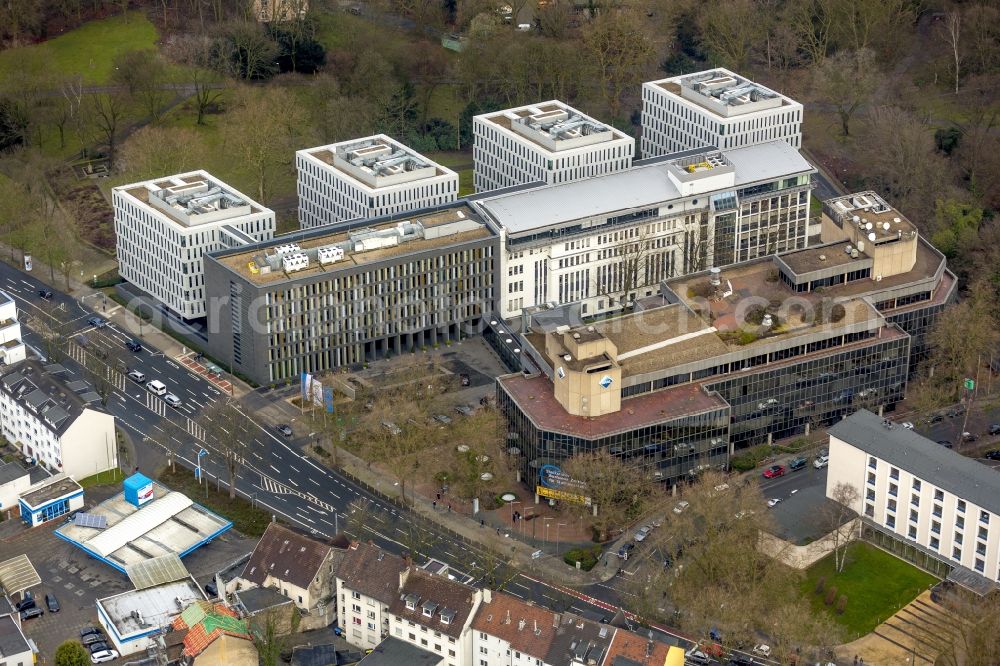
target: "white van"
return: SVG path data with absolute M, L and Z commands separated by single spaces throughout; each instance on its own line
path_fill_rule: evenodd
M 146 389 L 155 395 L 160 396 L 164 395 L 167 391 L 167 387 L 161 382 L 157 380 L 152 380 L 146 384 Z

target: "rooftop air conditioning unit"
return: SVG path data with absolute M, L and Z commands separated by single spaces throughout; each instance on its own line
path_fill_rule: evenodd
M 307 268 L 309 264 L 308 256 L 303 253 L 297 253 L 293 254 L 282 256 L 282 267 L 284 271 L 289 273 Z

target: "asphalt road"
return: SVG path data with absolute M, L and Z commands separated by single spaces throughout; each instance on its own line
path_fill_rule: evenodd
M 132 368 L 161 381 L 185 403 L 175 410 L 121 373 L 105 407 L 131 435 L 137 446 L 157 447 L 169 436 L 174 438 L 178 462 L 194 470 L 200 448 L 207 451 L 200 464 L 210 483 L 221 477 L 223 485 L 229 480 L 220 450 L 205 438 L 203 410 L 223 396 L 216 387 L 157 350 L 144 344 L 141 352 L 131 353 L 124 345 L 134 335 L 112 323 L 98 330 L 86 322 L 91 316 L 111 316 L 120 305 L 109 300 L 103 310 L 101 297 L 88 297 L 85 304 L 53 288 L 51 301 L 40 298 L 37 291 L 50 288 L 12 266 L 0 263 L 0 288 L 17 300 L 25 342 L 37 353 L 45 355 L 46 343 L 31 326 L 53 311 L 63 320 L 62 336 L 82 342 L 87 349 L 113 350 Z M 424 555 L 446 562 L 458 571 L 466 572 L 475 585 L 492 573 L 486 569 L 496 559 L 476 544 L 470 544 L 437 525 L 386 501 L 333 471 L 316 464 L 302 452 L 306 437 L 287 439 L 277 434 L 272 424 L 259 422 L 248 409 L 246 417 L 253 425 L 249 453 L 236 477 L 237 492 L 292 524 L 328 537 L 342 527 L 351 501 L 366 499 L 373 512 L 363 534 L 352 535 L 369 540 L 395 554 L 407 549 L 404 543 L 414 527 L 423 535 Z M 507 592 L 546 607 L 571 610 L 595 621 L 612 614 L 620 599 L 612 586 L 594 585 L 583 591 L 566 590 L 528 574 L 497 571 L 496 575 L 509 581 L 503 586 Z M 66 368 L 68 379 L 90 380 L 77 351 L 57 360 Z M 190 435 L 182 440 L 166 425 L 171 422 Z M 663 637 L 676 642 L 678 637 Z

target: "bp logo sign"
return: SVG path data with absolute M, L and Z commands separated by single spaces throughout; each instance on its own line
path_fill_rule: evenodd
M 612 385 L 613 381 L 612 377 L 610 375 L 606 375 L 601 378 L 599 385 L 605 389 L 609 388 Z

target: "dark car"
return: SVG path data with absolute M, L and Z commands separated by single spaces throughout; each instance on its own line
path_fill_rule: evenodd
M 88 634 L 82 637 L 81 641 L 83 645 L 88 646 L 95 644 L 107 642 L 103 633 L 97 633 L 95 634 Z
M 784 467 L 780 465 L 773 465 L 764 471 L 763 474 L 764 478 L 776 478 L 784 475 L 785 471 Z
M 805 468 L 807 464 L 807 460 L 803 457 L 798 457 L 788 462 L 789 469 L 793 471 Z
M 995 449 L 988 451 L 984 454 L 984 457 L 991 460 L 1000 461 L 1000 450 Z
M 992 435 L 996 435 L 1000 434 L 1000 423 L 994 423 L 989 426 L 988 434 Z
M 937 442 L 938 444 L 950 449 L 953 448 L 953 444 L 951 442 L 944 440 L 938 440 Z
M 756 661 L 751 657 L 747 655 L 737 653 L 733 653 L 730 657 L 729 664 L 732 666 L 755 666 L 760 663 Z
M 470 378 L 468 374 L 464 373 L 460 374 L 461 386 L 466 387 L 470 386 Z
M 103 318 L 94 316 L 88 319 L 87 323 L 95 328 L 103 328 L 107 323 Z
M 60 611 L 60 606 L 58 601 L 54 594 L 45 594 L 45 603 L 47 608 L 50 613 L 56 613 Z
M 960 405 L 948 411 L 946 415 L 950 418 L 953 418 L 964 415 L 966 411 L 965 407 Z
M 45 289 L 41 289 L 38 293 L 41 298 L 46 300 L 50 300 L 53 296 L 53 291 Z
M 205 592 L 211 597 L 217 597 L 218 593 L 216 585 L 212 582 L 208 582 L 204 587 Z
M 968 432 L 962 432 L 962 441 L 966 443 L 970 443 L 978 440 L 978 435 Z
M 104 634 L 100 628 L 91 626 L 87 626 L 80 630 L 81 639 L 89 635 L 96 635 L 100 636 Z
M 25 592 L 23 598 L 15 604 L 15 610 L 19 612 L 35 607 L 36 603 L 33 596 L 30 592 Z
M 44 613 L 42 609 L 35 606 L 33 606 L 25 610 L 21 611 L 20 616 L 22 621 L 36 618 L 42 616 Z
M 944 418 L 944 416 L 940 414 L 935 414 L 928 419 L 928 422 L 932 424 L 941 422 Z
M 130 339 L 125 343 L 127 348 L 131 351 L 137 353 L 142 350 L 142 345 L 138 340 L 134 339 Z
M 277 431 L 281 433 L 285 437 L 291 437 L 293 434 L 291 427 L 287 424 L 279 424 L 275 426 Z
M 635 544 L 632 542 L 628 542 L 621 546 L 618 552 L 618 556 L 623 559 L 627 560 L 629 555 L 631 551 L 635 549 Z
M 103 641 L 92 643 L 87 646 L 91 654 L 111 649 L 107 642 Z

